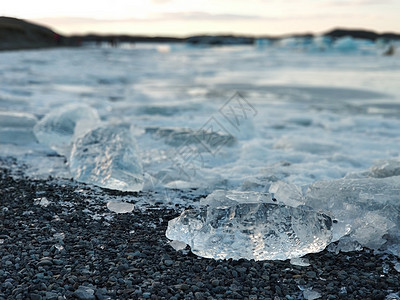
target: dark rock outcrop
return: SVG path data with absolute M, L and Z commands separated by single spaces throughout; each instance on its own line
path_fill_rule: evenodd
M 201 36 L 194 36 L 186 38 L 185 42 L 186 42 L 193 45 L 250 45 L 254 44 L 255 39 L 252 37 L 239 36 L 227 35 L 218 35 L 214 36 L 210 35 L 203 35 Z
M 362 30 L 340 29 L 335 29 L 333 30 L 328 32 L 323 35 L 328 36 L 329 36 L 333 38 L 340 38 L 346 36 L 350 36 L 354 38 L 365 39 L 374 41 L 380 38 L 382 39 L 391 40 L 396 40 L 400 39 L 400 34 L 390 33 L 385 33 L 379 34 L 373 31 Z
M 38 25 L 15 18 L 5 17 L 0 17 L 0 50 L 10 50 L 23 49 L 42 48 L 62 46 L 67 44 L 67 39 L 63 36 L 46 27 Z
M 185 39 L 173 37 L 142 36 L 120 35 L 111 35 L 91 34 L 86 35 L 74 35 L 69 37 L 69 44 L 93 43 L 109 42 L 110 44 L 127 43 L 154 42 L 163 43 L 184 42 L 182 41 Z

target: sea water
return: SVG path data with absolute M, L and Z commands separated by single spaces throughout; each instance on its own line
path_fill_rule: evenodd
M 341 178 L 353 172 L 360 172 L 369 168 L 378 160 L 398 158 L 400 153 L 400 56 L 385 57 L 376 52 L 300 51 L 287 48 L 246 46 L 199 48 L 176 44 L 162 49 L 156 44 L 139 45 L 129 47 L 109 48 L 85 48 L 21 51 L 0 53 L 0 116 L 15 116 L 21 119 L 1 117 L 1 155 L 18 156 L 30 165 L 32 175 L 45 176 L 50 172 L 64 176 L 68 173 L 51 153 L 51 148 L 36 143 L 30 134 L 33 121 L 67 104 L 84 103 L 96 109 L 103 122 L 129 124 L 135 135 L 144 171 L 159 185 L 184 182 L 192 187 L 214 187 L 229 186 L 246 190 L 267 189 L 273 181 L 282 180 L 304 188 L 315 181 Z M 200 133 L 212 131 L 215 136 L 207 136 Z

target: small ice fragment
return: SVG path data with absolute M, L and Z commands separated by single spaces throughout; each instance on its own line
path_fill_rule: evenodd
M 105 188 L 126 191 L 140 191 L 143 187 L 144 183 L 142 166 L 139 157 L 135 139 L 130 130 L 122 126 L 107 126 L 97 128 L 89 132 L 75 141 L 71 152 L 70 161 L 70 170 L 75 180 L 82 182 L 96 185 Z
M 57 152 L 62 155 L 68 156 L 73 139 L 79 133 L 80 134 L 93 128 L 98 126 L 100 122 L 100 119 L 95 109 L 83 104 L 69 104 L 52 111 L 37 123 L 34 128 L 34 133 L 39 142 L 50 147 Z
M 175 240 L 172 241 L 168 244 L 177 251 L 182 250 L 184 250 L 186 248 L 187 244 L 183 242 Z
M 62 251 L 64 248 L 62 245 L 58 244 L 54 245 L 55 247 L 58 251 Z
M 34 203 L 35 205 L 39 205 L 45 207 L 46 207 L 50 204 L 52 203 L 45 197 L 41 197 L 43 198 L 38 198 L 34 199 Z
M 103 216 L 96 213 L 93 215 L 92 214 L 92 219 L 95 220 L 100 220 L 102 217 Z
M 107 208 L 111 211 L 117 213 L 129 213 L 133 211 L 134 207 L 134 205 L 130 203 L 122 202 L 117 202 L 111 201 L 107 203 Z
M 193 253 L 202 257 L 218 259 L 238 259 L 242 258 L 260 260 L 284 260 L 302 256 L 308 253 L 313 253 L 321 251 L 330 243 L 332 235 L 331 229 L 332 223 L 330 217 L 312 210 L 281 205 L 273 203 L 270 197 L 260 193 L 231 191 L 216 191 L 200 202 L 204 206 L 199 208 L 185 211 L 178 217 L 169 221 L 166 233 L 167 238 L 184 242 L 190 246 Z
M 400 263 L 399 262 L 395 264 L 394 267 L 395 270 L 400 273 Z
M 4 239 L 0 239 L 0 244 L 3 244 L 4 243 Z
M 347 290 L 346 287 L 341 287 L 339 293 L 340 294 L 347 294 Z
M 321 297 L 321 294 L 318 292 L 311 289 L 307 289 L 303 291 L 303 294 L 304 298 L 308 300 L 312 300 L 317 299 Z
M 400 300 L 399 293 L 392 293 L 388 294 L 385 298 L 385 300 Z
M 283 204 L 291 206 L 296 207 L 300 205 L 303 205 L 304 203 L 303 197 L 301 189 L 297 186 L 296 185 L 287 183 L 283 181 L 278 181 L 272 183 L 269 189 L 269 193 L 274 194 L 274 198 L 275 198 Z
M 292 265 L 301 266 L 310 266 L 309 259 L 305 258 L 293 258 L 289 260 Z
M 360 251 L 364 248 L 360 245 L 360 243 L 352 239 L 348 236 L 343 236 L 336 244 L 332 243 L 328 246 L 327 250 L 334 253 L 338 254 L 340 252 L 345 252 Z

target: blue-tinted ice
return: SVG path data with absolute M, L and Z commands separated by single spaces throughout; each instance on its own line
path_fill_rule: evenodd
M 33 132 L 33 128 L 37 121 L 37 118 L 33 115 L 29 113 L 24 113 L 18 112 L 8 111 L 0 112 L 0 144 L 13 144 L 20 145 L 37 142 Z

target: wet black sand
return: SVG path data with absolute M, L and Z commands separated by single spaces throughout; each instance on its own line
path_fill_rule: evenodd
M 301 288 L 312 288 L 321 294 L 320 299 L 384 299 L 388 294 L 400 292 L 400 273 L 393 268 L 394 256 L 375 255 L 367 249 L 360 252 L 333 254 L 327 251 L 316 254 L 308 255 L 311 265 L 307 267 L 292 266 L 288 261 L 221 261 L 199 258 L 188 251 L 177 252 L 169 246 L 164 234 L 168 221 L 178 215 L 182 208 L 162 208 L 156 205 L 136 209 L 130 214 L 117 214 L 109 212 L 105 202 L 98 200 L 99 193 L 103 198 L 119 196 L 134 203 L 140 198 L 152 199 L 157 202 L 157 193 L 126 193 L 96 189 L 67 180 L 34 180 L 23 176 L 23 168 L 11 159 L 1 159 L 0 167 L 0 299 L 224 299 L 304 299 Z M 34 203 L 44 197 L 51 203 L 46 207 Z M 97 213 L 100 217 L 92 218 Z

